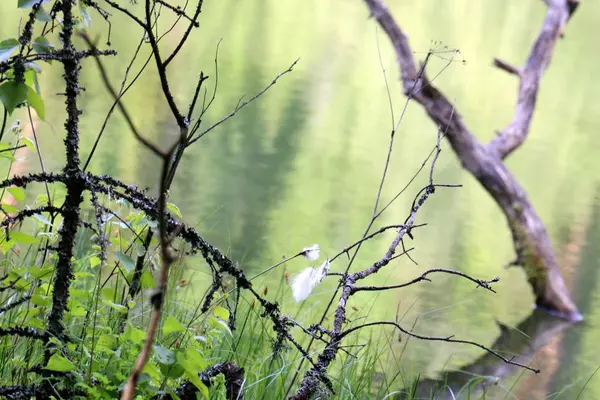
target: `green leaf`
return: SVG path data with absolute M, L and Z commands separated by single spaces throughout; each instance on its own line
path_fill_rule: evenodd
M 51 21 L 51 17 L 49 13 L 44 10 L 43 7 L 39 7 L 35 15 L 36 19 L 41 22 L 49 22 Z
M 31 151 L 35 153 L 37 150 L 33 141 L 29 138 L 25 137 L 21 137 L 19 140 L 19 145 L 24 145 Z
M 101 261 L 99 257 L 95 255 L 93 257 L 92 255 L 89 259 L 90 266 L 93 268 L 99 265 L 100 265 Z
M 70 291 L 72 297 L 75 297 L 82 300 L 88 301 L 95 293 L 90 292 L 90 291 L 85 289 L 81 289 L 71 288 Z
M 35 81 L 36 71 L 34 70 L 26 70 L 24 74 L 25 84 L 31 87 L 35 85 Z
M 107 305 L 117 311 L 121 313 L 126 313 L 128 312 L 128 308 L 126 306 L 106 300 L 103 300 L 103 303 Z
M 53 354 L 50 358 L 47 364 L 43 369 L 62 372 L 69 372 L 75 370 L 75 365 L 71 361 L 59 354 Z
M 181 332 L 186 330 L 185 326 L 183 325 L 176 319 L 172 316 L 168 316 L 164 324 L 162 333 L 165 335 L 171 334 L 169 333 Z
M 0 252 L 2 252 L 2 254 L 5 254 L 14 247 L 15 243 L 13 240 L 7 240 L 9 241 L 5 241 L 0 244 Z
M 144 342 L 147 335 L 147 332 L 146 332 L 134 327 L 130 324 L 128 324 L 125 333 L 125 339 L 130 341 L 134 343 L 140 343 Z
M 79 317 L 87 315 L 87 311 L 80 301 L 71 297 L 68 302 L 68 305 L 69 315 Z
M 25 198 L 25 192 L 23 188 L 19 187 L 11 187 L 6 190 L 13 196 L 13 197 L 16 201 L 20 202 L 24 200 Z
M 154 345 L 153 347 L 157 361 L 161 363 L 161 364 L 170 365 L 174 363 L 175 363 L 176 359 L 175 353 L 171 350 L 166 348 L 159 345 Z
M 144 367 L 143 372 L 149 375 L 154 382 L 161 382 L 161 381 L 163 377 L 161 373 L 158 369 L 153 363 L 149 362 L 147 363 L 146 363 Z
M 209 394 L 208 389 L 204 384 L 199 378 L 198 374 L 202 369 L 194 361 L 187 358 L 181 353 L 177 353 L 177 358 L 178 364 L 182 366 L 185 370 L 185 374 L 188 379 L 196 386 L 203 395 L 206 400 Z
M 42 72 L 41 68 L 37 63 L 33 62 L 28 62 L 30 63 L 26 63 L 25 82 L 29 87 L 33 87 L 37 93 L 41 95 L 41 90 L 39 82 L 38 75 Z
M 38 243 L 38 239 L 33 236 L 20 232 L 11 232 L 10 236 L 12 240 L 13 240 L 17 243 L 22 244 L 33 244 Z
M 35 110 L 39 118 L 43 120 L 45 119 L 45 108 L 44 103 L 41 96 L 31 87 L 27 86 L 28 91 L 27 94 L 27 101 L 30 106 Z
M 39 36 L 32 42 L 32 46 L 35 52 L 40 53 L 51 53 L 54 48 L 54 46 L 49 42 L 47 38 L 43 36 Z
M 91 17 L 88 11 L 87 7 L 84 3 L 80 1 L 79 3 L 80 13 L 82 17 L 84 23 L 87 28 L 91 28 Z
M 203 396 L 204 399 L 209 399 L 209 392 L 208 388 L 199 378 L 197 373 L 194 374 L 186 370 L 186 375 L 187 377 L 194 385 L 200 392 Z
M 27 100 L 29 88 L 23 83 L 18 83 L 14 81 L 8 81 L 0 85 L 0 100 L 4 105 L 10 115 L 18 105 Z
M 133 259 L 129 256 L 121 252 L 116 252 L 116 254 L 115 254 L 117 258 L 128 273 L 130 273 L 134 271 L 135 267 L 135 263 Z
M 35 203 L 37 204 L 41 204 L 43 205 L 48 203 L 48 197 L 45 195 L 41 194 L 37 196 L 36 199 Z
M 41 266 L 33 265 L 28 268 L 28 273 L 35 278 L 38 279 L 51 275 L 54 270 L 54 265 L 50 264 L 44 264 L 46 265 L 39 267 Z
M 8 143 L 2 142 L 0 142 L 0 157 L 8 159 L 14 162 L 16 159 L 12 153 L 11 147 Z
M 31 297 L 31 302 L 36 305 L 46 307 L 50 305 L 50 297 L 36 294 Z
M 167 205 L 166 206 L 169 211 L 174 214 L 180 218 L 183 218 L 179 208 L 174 204 L 172 203 L 167 203 Z
M 173 379 L 177 379 L 181 377 L 183 375 L 185 371 L 183 367 L 177 363 L 176 363 L 172 365 L 167 365 L 159 363 L 160 369 L 163 375 L 166 377 Z
M 37 318 L 32 318 L 25 322 L 26 326 L 27 326 L 39 329 L 46 329 L 46 323 L 43 321 Z
M 25 82 L 29 87 L 33 87 L 37 93 L 41 95 L 41 90 L 37 74 L 42 72 L 41 71 L 41 67 L 39 71 L 37 71 L 39 70 L 33 66 L 37 66 L 39 68 L 36 63 L 29 63 L 30 67 L 26 70 L 25 75 Z
M 101 289 L 101 294 L 104 299 L 111 301 L 115 299 L 116 297 L 116 289 L 113 287 L 105 287 Z
M 229 319 L 230 314 L 229 310 L 223 307 L 216 307 L 213 312 L 214 316 L 224 321 L 228 321 Z
M 3 208 L 5 212 L 10 213 L 17 213 L 18 211 L 19 210 L 15 207 L 9 204 L 2 204 L 2 208 Z
M 201 370 L 205 370 L 209 365 L 201 352 L 196 348 L 190 345 L 185 351 L 186 358 L 187 362 L 191 364 L 196 369 Z
M 81 278 L 90 277 L 94 277 L 95 275 L 89 272 L 82 271 L 78 271 L 78 272 L 73 273 L 74 278 Z
M 2 62 L 8 60 L 11 56 L 14 51 L 19 47 L 19 43 L 17 39 L 12 38 L 8 39 L 7 39 L 0 42 L 0 62 Z
M 147 268 L 142 274 L 140 282 L 143 289 L 151 289 L 155 287 L 155 281 L 151 271 L 150 272 Z
M 41 0 L 18 0 L 18 8 L 30 8 L 40 1 Z M 43 4 L 44 4 L 51 0 L 44 0 L 40 3 Z
M 115 343 L 115 339 L 113 335 L 109 334 L 103 334 L 99 336 L 97 344 L 103 346 L 107 348 L 112 348 L 112 347 Z
M 33 217 L 44 224 L 49 226 L 53 226 L 53 225 L 50 221 L 40 214 L 33 214 L 32 217 Z
M 213 317 L 209 319 L 209 325 L 210 325 L 215 328 L 226 331 L 227 332 L 232 336 L 233 336 L 231 331 L 229 327 L 225 321 Z

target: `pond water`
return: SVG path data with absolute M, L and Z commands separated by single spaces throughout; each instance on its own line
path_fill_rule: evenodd
M 404 105 L 394 54 L 385 35 L 377 31 L 361 0 L 305 1 L 247 0 L 243 1 L 205 1 L 200 28 L 169 69 L 174 93 L 182 105 L 187 103 L 200 70 L 209 75 L 209 96 L 215 81 L 214 57 L 219 41 L 217 98 L 204 120 L 208 126 L 233 109 L 242 96 L 251 97 L 300 56 L 300 62 L 259 100 L 202 139 L 186 154 L 170 195 L 183 212 L 184 220 L 253 274 L 315 242 L 330 256 L 361 237 L 369 221 L 383 169 L 392 122 L 380 60 L 388 75 L 396 119 Z M 419 265 L 401 257 L 375 277 L 373 283 L 400 283 L 419 275 L 425 268 L 454 268 L 482 278 L 501 277 L 494 295 L 454 277 L 436 276 L 434 281 L 394 292 L 354 296 L 352 318 L 393 319 L 398 313 L 403 324 L 422 334 L 452 335 L 490 345 L 510 330 L 520 344 L 504 351 L 532 356 L 531 363 L 543 371 L 538 375 L 517 370 L 491 388 L 487 398 L 574 399 L 600 364 L 600 299 L 598 266 L 600 259 L 600 135 L 596 134 L 600 121 L 600 57 L 596 56 L 600 3 L 584 2 L 568 26 L 544 78 L 530 136 L 507 163 L 527 191 L 550 234 L 565 278 L 585 321 L 573 328 L 550 322 L 545 329 L 531 328 L 532 294 L 521 269 L 504 267 L 515 255 L 503 216 L 491 198 L 460 165 L 446 142 L 434 173 L 438 183 L 463 184 L 462 188 L 436 191 L 419 214 L 416 222 L 429 224 L 415 232 L 412 255 Z M 396 1 L 391 10 L 409 36 L 417 57 L 423 59 L 430 48 L 437 49 L 428 70 L 439 88 L 454 100 L 468 125 L 481 141 L 488 141 L 511 120 L 518 81 L 490 64 L 495 56 L 517 65 L 523 64 L 546 11 L 542 1 L 451 0 L 422 2 Z M 88 169 L 155 189 L 159 170 L 158 160 L 137 145 L 120 115 L 113 116 Z M 435 144 L 436 129 L 417 104 L 409 104 L 395 143 L 394 152 L 382 198 L 388 202 L 411 178 Z M 392 345 L 391 357 L 408 377 L 420 373 L 434 379 L 440 370 L 471 366 L 483 352 L 467 346 L 406 340 Z M 150 68 L 124 99 L 140 131 L 162 144 L 170 143 L 177 134 L 156 78 Z M 82 157 L 86 160 L 110 103 L 89 60 L 81 74 L 87 90 L 82 97 Z M 38 131 L 48 170 L 62 167 L 62 102 L 47 102 L 47 121 L 39 124 Z M 121 56 L 104 60 L 112 77 L 119 80 L 140 38 L 139 31 L 115 14 L 112 43 Z M 424 172 L 382 216 L 376 226 L 403 222 L 414 196 L 429 179 Z M 366 243 L 353 267 L 363 268 L 382 256 L 393 237 L 393 232 Z M 311 312 L 328 303 L 335 281 L 323 283 L 303 307 L 300 318 L 309 324 Z M 42 89 L 48 94 L 60 92 L 60 65 L 54 63 L 42 78 Z M 600 373 L 589 381 L 580 399 L 600 399 Z M 199 285 L 208 277 L 205 267 L 190 258 L 188 265 Z M 284 269 L 267 274 L 259 286 L 277 287 Z M 22 15 L 3 2 L 0 7 L 3 23 Z M 94 32 L 104 38 L 108 30 L 99 16 L 93 15 Z M 293 274 L 307 266 L 304 261 L 294 260 L 284 267 Z M 14 25 L 0 24 L 1 38 L 14 36 Z M 372 331 L 373 336 L 394 342 L 391 330 Z M 347 262 L 341 257 L 331 269 L 342 272 Z M 283 307 L 296 307 L 288 292 Z M 169 35 L 164 42 L 165 49 L 176 42 Z M 492 373 L 474 368 L 470 373 Z M 140 61 L 149 51 L 143 46 Z

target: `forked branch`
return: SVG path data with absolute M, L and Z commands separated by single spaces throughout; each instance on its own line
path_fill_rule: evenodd
M 515 263 L 523 266 L 533 289 L 537 305 L 557 313 L 570 320 L 580 320 L 581 316 L 571 298 L 562 278 L 552 246 L 544 225 L 537 214 L 525 191 L 504 164 L 502 158 L 516 148 L 525 138 L 529 130 L 541 77 L 548 64 L 555 45 L 573 8 L 575 1 L 559 0 L 546 0 L 548 10 L 546 18 L 523 71 L 503 62 L 496 62 L 502 69 L 521 76 L 521 84 L 513 123 L 487 146 L 482 145 L 470 131 L 452 103 L 418 69 L 407 37 L 389 11 L 383 0 L 364 0 L 371 14 L 387 34 L 395 51 L 405 94 L 422 105 L 433 122 L 438 126 L 447 126 L 445 134 L 457 156 L 465 168 L 472 173 L 490 194 L 504 212 L 513 237 L 517 258 Z

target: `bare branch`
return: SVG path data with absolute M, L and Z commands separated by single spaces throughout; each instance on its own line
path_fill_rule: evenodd
M 183 36 L 179 41 L 177 45 L 171 54 L 162 64 L 162 68 L 166 69 L 168 65 L 175 57 L 181 49 L 187 40 L 192 29 L 199 26 L 197 20 L 199 16 L 203 4 L 203 0 L 198 0 L 195 12 L 192 18 L 186 17 L 191 21 Z M 161 4 L 165 4 L 165 2 L 161 1 L 156 1 Z
M 140 40 L 132 58 L 126 68 L 117 99 L 114 100 L 107 113 L 103 121 L 87 159 L 82 170 L 85 171 L 89 165 L 99 143 L 102 137 L 111 116 L 120 99 L 124 96 L 141 75 L 152 58 L 152 55 L 148 56 L 146 60 L 131 82 L 125 87 L 129 73 L 135 61 L 144 42 L 143 38 Z
M 538 305 L 556 312 L 571 320 L 580 320 L 581 316 L 571 298 L 558 269 L 556 257 L 546 230 L 524 190 L 499 158 L 508 149 L 512 149 L 520 133 L 509 136 L 502 134 L 491 142 L 500 144 L 498 148 L 493 145 L 483 146 L 469 130 L 451 102 L 417 68 L 408 39 L 390 13 L 383 0 L 364 0 L 374 18 L 387 34 L 395 50 L 400 71 L 400 75 L 406 95 L 421 104 L 433 122 L 438 126 L 446 127 L 446 136 L 463 166 L 476 177 L 503 210 L 512 233 L 514 246 L 520 263 L 524 265 Z M 521 79 L 522 92 L 515 116 L 516 128 L 524 127 L 528 129 L 540 77 L 549 60 L 560 27 L 566 21 L 567 9 L 566 2 L 559 0 L 547 0 L 550 4 L 547 17 L 523 74 L 531 77 Z M 508 140 L 498 139 L 506 136 Z
M 376 322 L 372 322 L 350 328 L 341 333 L 339 340 L 352 333 L 365 328 L 375 326 L 393 326 L 404 334 L 418 339 L 430 341 L 439 341 L 453 343 L 468 344 L 480 348 L 504 361 L 505 363 L 521 367 L 537 374 L 541 371 L 540 370 L 518 362 L 513 361 L 515 357 L 507 358 L 503 356 L 491 349 L 476 342 L 467 340 L 453 339 L 453 336 L 440 337 L 420 335 L 412 332 L 405 329 L 397 323 L 392 321 L 380 321 Z
M 510 64 L 498 58 L 494 58 L 494 65 L 499 68 L 511 74 L 517 75 L 517 76 L 521 77 L 522 71 L 521 69 Z
M 537 99 L 541 79 L 549 63 L 557 41 L 570 15 L 568 2 L 564 0 L 545 0 L 548 10 L 539 34 L 531 50 L 525 66 L 520 70 L 507 64 L 496 59 L 495 64 L 505 70 L 520 75 L 520 82 L 517 102 L 514 115 L 510 125 L 491 141 L 488 146 L 489 151 L 501 158 L 504 158 L 521 145 L 528 135 Z
M 153 54 L 161 84 L 162 91 L 172 113 L 180 129 L 187 128 L 188 122 L 179 110 L 170 89 L 168 79 L 166 72 L 166 66 L 163 62 L 158 46 L 158 42 L 154 33 L 152 30 L 152 24 L 150 0 L 145 0 L 145 16 L 146 20 L 144 25 Z M 198 10 L 199 11 L 201 5 L 201 1 L 199 1 Z M 182 39 L 181 46 L 187 36 Z
M 482 287 L 494 293 L 496 293 L 491 284 L 499 281 L 498 277 L 488 280 L 483 280 L 471 277 L 470 275 L 460 271 L 441 268 L 434 268 L 426 271 L 420 276 L 408 282 L 402 284 L 386 286 L 353 286 L 351 293 L 362 291 L 379 291 L 395 289 L 406 287 L 422 281 L 432 282 L 427 276 L 433 273 L 442 273 L 460 276 L 477 284 L 477 287 Z
M 162 0 L 156 0 L 156 3 L 160 4 L 164 6 L 175 13 L 176 15 L 181 16 L 190 21 L 193 27 L 199 27 L 199 23 L 195 20 L 195 18 L 190 17 L 185 13 L 185 9 L 183 9 L 179 6 L 176 7 Z M 203 2 L 201 1 L 198 3 L 200 4 Z M 165 65 L 167 64 L 165 61 Z
M 114 1 L 110 0 L 103 0 L 107 3 L 112 7 L 117 10 L 126 15 L 145 30 L 146 29 L 146 25 L 137 17 L 131 12 L 128 10 L 124 8 Z
M 191 145 L 212 130 L 235 115 L 239 111 L 252 102 L 261 96 L 276 83 L 281 77 L 290 72 L 291 72 L 300 59 L 298 58 L 292 63 L 288 69 L 280 73 L 265 87 L 251 98 L 243 102 L 239 102 L 236 106 L 232 112 L 225 116 L 220 120 L 204 130 L 197 135 L 194 135 L 199 127 L 197 123 L 194 127 L 190 132 L 190 139 L 187 144 L 187 146 Z
M 105 69 L 101 61 L 96 54 L 94 57 L 101 75 L 102 80 L 105 86 L 110 93 L 117 104 L 127 123 L 130 129 L 137 139 L 147 148 L 159 157 L 163 158 L 164 154 L 158 147 L 143 137 L 136 128 L 134 123 L 122 102 L 120 97 L 111 84 Z M 80 35 L 91 49 L 95 52 L 97 51 L 94 43 L 92 43 L 87 33 L 81 31 Z
M 404 224 L 392 225 L 385 226 L 370 234 L 366 236 L 352 244 L 346 247 L 341 251 L 333 257 L 331 258 L 330 262 L 332 262 L 336 259 L 343 254 L 346 254 L 352 249 L 358 245 L 390 229 L 409 229 L 411 230 L 415 228 L 426 226 L 425 222 L 424 224 L 420 224 L 408 227 Z

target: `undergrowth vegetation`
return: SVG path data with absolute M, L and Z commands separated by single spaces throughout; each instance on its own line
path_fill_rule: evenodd
M 380 217 L 407 188 L 402 189 L 386 203 L 382 197 L 396 133 L 402 116 L 393 125 L 371 218 L 362 237 L 316 267 L 309 267 L 291 279 L 280 265 L 297 257 L 315 261 L 320 257 L 318 245 L 306 248 L 249 278 L 237 262 L 206 241 L 196 229 L 189 226 L 168 194 L 185 150 L 269 90 L 284 75 L 292 71 L 298 59 L 246 102 L 241 100 L 230 113 L 208 126 L 203 118 L 216 97 L 217 81 L 210 91 L 204 86 L 209 77 L 202 71 L 184 101 L 171 93 L 170 82 L 177 77 L 166 70 L 199 22 L 202 0 L 176 7 L 165 1 L 17 0 L 25 15 L 18 36 L 0 41 L 0 100 L 4 106 L 0 134 L 0 172 L 7 177 L 0 184 L 0 254 L 0 396 L 12 399 L 48 398 L 133 399 L 248 399 L 371 398 L 417 398 L 423 386 L 417 373 L 401 368 L 392 347 L 398 344 L 398 337 L 475 346 L 498 362 L 539 372 L 526 364 L 470 340 L 444 336 L 424 336 L 402 326 L 401 319 L 371 321 L 366 314 L 354 319 L 350 307 L 355 293 L 394 290 L 433 279 L 436 274 L 452 275 L 491 293 L 498 278 L 482 280 L 457 270 L 433 268 L 406 282 L 388 286 L 373 286 L 368 279 L 401 256 L 412 260 L 404 241 L 425 225 L 416 223 L 417 214 L 431 196 L 460 185 L 438 183 L 433 173 L 448 126 L 437 126 L 437 140 L 407 187 L 424 170 L 428 183 L 417 193 L 404 221 L 374 229 Z M 86 170 L 114 109 L 118 111 L 140 147 L 147 149 L 162 167 L 156 199 L 133 184 Z M 172 123 L 179 133 L 164 149 L 140 131 L 128 112 L 123 95 L 150 63 L 159 80 Z M 103 64 L 105 56 L 120 56 L 110 48 L 110 33 L 119 28 L 108 24 L 107 50 L 100 50 L 87 33 L 93 15 L 111 23 L 111 13 L 120 13 L 140 29 L 139 44 L 118 91 L 109 78 Z M 98 73 L 113 102 L 85 164 L 81 161 L 80 140 L 81 97 L 86 95 L 78 76 L 83 67 Z M 65 101 L 64 139 L 65 161 L 60 171 L 47 172 L 36 134 L 36 118 L 45 119 L 45 101 Z M 303 321 L 281 306 L 292 295 L 300 303 L 324 278 L 336 283 L 327 307 Z M 64 92 L 54 96 L 44 95 L 38 77 L 52 61 L 62 66 Z M 387 232 L 393 234 L 384 254 L 376 259 L 352 266 L 364 243 Z M 271 294 L 253 284 L 254 279 L 268 272 L 282 278 Z M 200 281 L 190 284 L 189 260 L 199 263 L 209 272 Z M 426 86 L 425 65 L 437 52 L 433 48 L 415 77 L 415 83 Z M 446 382 L 431 380 L 426 386 L 426 396 L 433 398 Z M 485 378 L 477 377 L 467 382 L 458 394 L 469 396 L 471 386 L 479 388 Z M 39 164 L 40 173 L 22 173 L 24 158 Z M 141 48 L 148 49 L 147 62 L 134 63 Z M 177 38 L 165 46 L 162 38 L 179 33 Z M 133 64 L 140 69 L 128 75 Z M 444 50 L 443 59 L 454 52 Z

